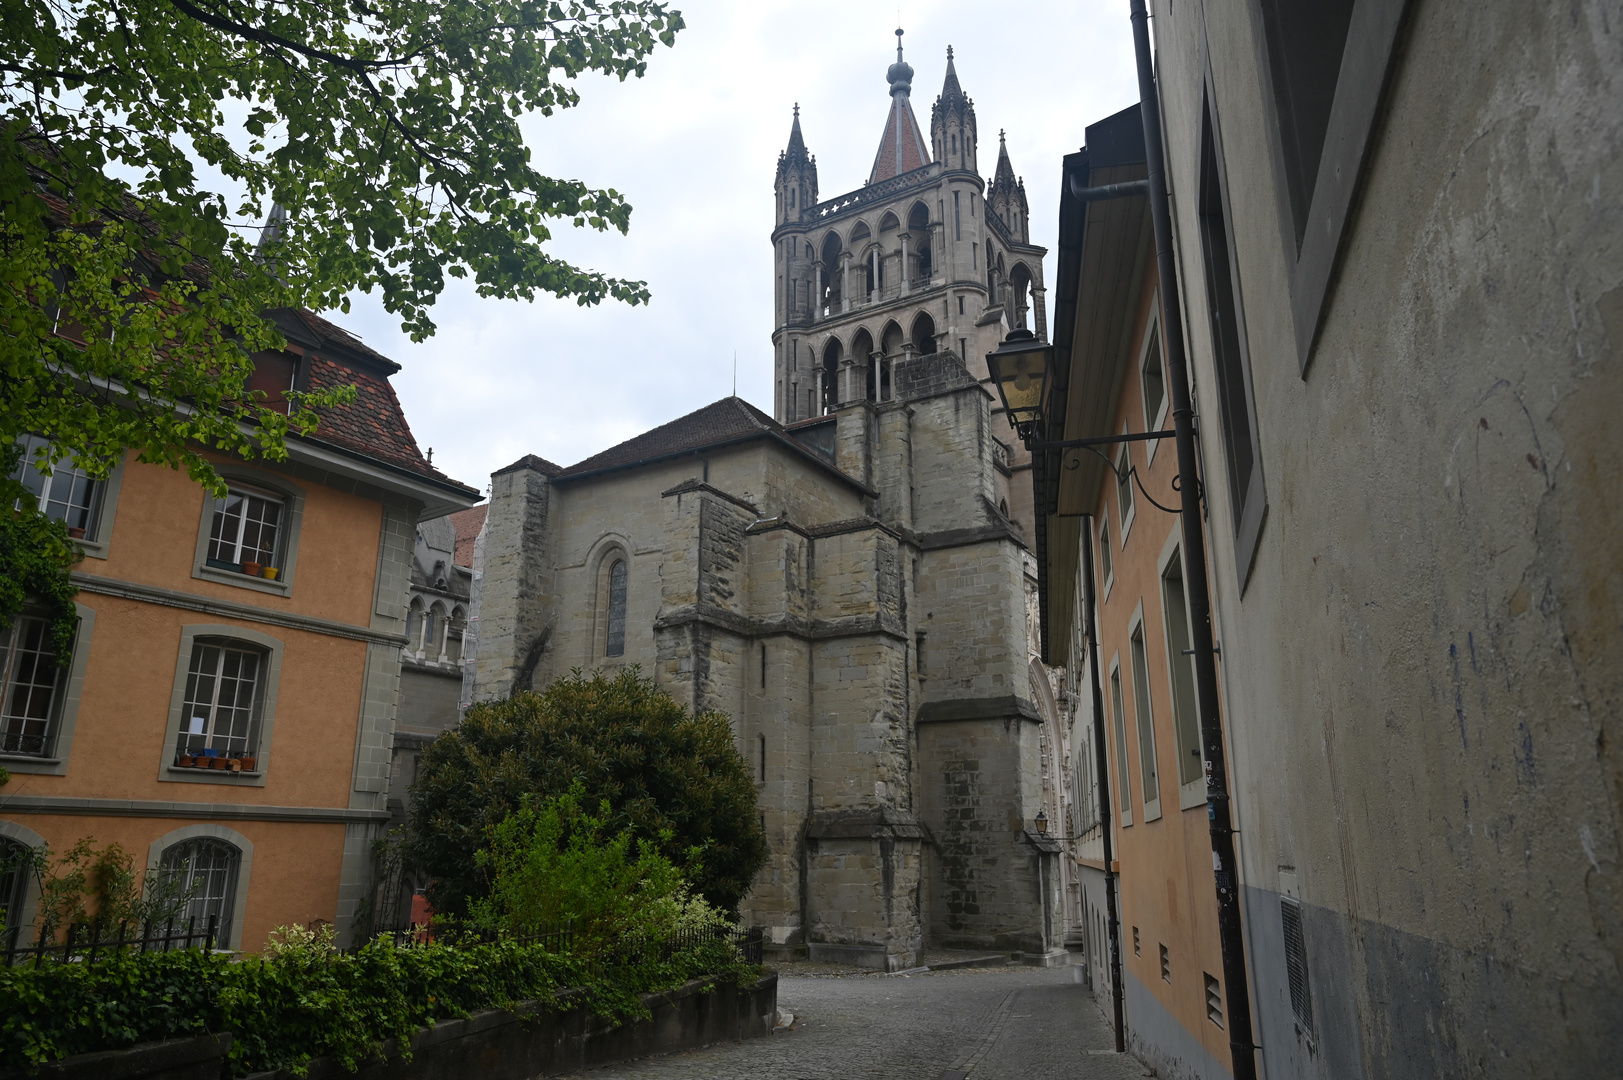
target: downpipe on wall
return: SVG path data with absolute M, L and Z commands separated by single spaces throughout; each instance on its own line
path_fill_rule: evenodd
M 1151 54 L 1145 0 L 1129 0 L 1148 170 L 1147 182 L 1160 282 L 1161 317 L 1179 473 L 1183 546 L 1200 725 L 1207 781 L 1207 794 L 1230 1049 L 1235 1080 L 1253 1080 L 1257 1077 L 1233 829 L 1219 700 L 1201 497 L 1185 339 L 1170 222 L 1169 185 L 1165 165 L 1158 94 Z
M 1098 778 L 1103 859 L 1105 866 L 1106 914 L 1116 1053 L 1126 1053 L 1120 923 L 1117 900 L 1117 874 L 1114 868 L 1113 828 L 1115 819 L 1110 794 L 1108 756 L 1105 751 L 1106 737 L 1100 667 L 1102 655 L 1095 625 L 1096 596 L 1093 539 L 1094 518 L 1086 514 L 1083 532 L 1085 628 L 1091 688 L 1096 770 Z

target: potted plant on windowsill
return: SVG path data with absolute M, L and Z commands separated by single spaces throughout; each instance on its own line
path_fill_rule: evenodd
M 245 772 L 253 772 L 257 770 L 257 757 L 253 755 L 245 755 L 241 760 L 241 769 Z
M 279 568 L 267 565 L 262 567 L 261 571 L 261 575 L 265 580 L 274 581 L 278 578 L 279 572 Z
M 193 767 L 195 759 L 193 754 L 187 751 L 182 751 L 179 755 L 177 764 L 181 767 Z
M 81 527 L 69 527 L 68 531 L 70 538 L 77 540 L 83 540 L 86 535 L 86 530 Z
M 258 577 L 264 567 L 260 563 L 253 561 L 243 561 L 241 564 L 241 572 L 246 575 L 252 577 Z

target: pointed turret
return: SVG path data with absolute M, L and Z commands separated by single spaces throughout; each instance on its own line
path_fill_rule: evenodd
M 815 157 L 808 154 L 801 130 L 798 103 L 795 104 L 793 122 L 787 148 L 780 154 L 775 182 L 778 210 L 778 224 L 799 220 L 801 210 L 816 203 L 818 195 L 818 183 Z
M 1029 211 L 1023 181 L 1016 177 L 1007 151 L 1005 131 L 999 131 L 999 156 L 992 183 L 986 196 L 987 202 L 1007 229 L 1010 239 L 1023 243 L 1029 242 Z
M 962 90 L 955 68 L 953 49 L 949 46 L 947 52 L 947 67 L 943 88 L 932 109 L 931 139 L 936 158 L 948 170 L 964 169 L 973 171 L 977 169 L 976 158 L 977 140 L 975 115 L 972 101 Z
M 910 104 L 911 81 L 915 70 L 903 60 L 902 29 L 897 29 L 897 61 L 886 71 L 892 102 L 885 129 L 868 183 L 873 184 L 930 164 L 931 157 Z

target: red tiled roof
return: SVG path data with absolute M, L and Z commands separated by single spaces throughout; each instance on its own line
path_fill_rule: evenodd
M 475 541 L 487 517 L 490 504 L 483 504 L 465 510 L 456 512 L 449 515 L 455 531 L 455 539 L 453 561 L 455 565 L 472 568 L 473 562 L 473 551 Z
M 909 97 L 904 93 L 896 93 L 893 98 L 885 129 L 869 180 L 870 185 L 924 166 L 930 162 L 929 152 L 910 104 Z
M 728 397 L 640 435 L 562 470 L 558 476 L 569 477 L 669 456 L 757 434 L 783 431 L 783 427 L 765 413 L 737 397 Z

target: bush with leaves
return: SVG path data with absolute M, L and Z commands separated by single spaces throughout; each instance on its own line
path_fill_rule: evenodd
M 668 939 L 682 925 L 705 920 L 720 928 L 725 917 L 700 897 L 692 896 L 681 872 L 660 850 L 671 842 L 668 834 L 640 841 L 628 827 L 615 834 L 606 829 L 612 810 L 605 800 L 594 815 L 581 806 L 584 789 L 578 781 L 568 793 L 539 800 L 528 799 L 519 810 L 490 828 L 488 846 L 478 853 L 477 864 L 490 876 L 490 893 L 471 904 L 471 919 L 477 926 L 519 934 L 567 922 L 572 925 L 576 947 L 593 953 L 630 938 Z M 686 857 L 689 867 L 702 867 L 702 854 L 695 848 Z
M 629 831 L 636 840 L 654 844 L 704 899 L 722 910 L 735 910 L 766 857 L 753 778 L 735 744 L 730 719 L 716 711 L 692 714 L 633 666 L 613 675 L 572 673 L 538 693 L 523 692 L 508 700 L 474 705 L 458 727 L 440 736 L 423 752 L 411 797 L 410 862 L 433 878 L 428 895 L 436 910 L 463 917 L 490 892 L 490 877 L 476 862 L 490 829 L 521 808 L 526 797 L 562 796 L 578 787 L 582 805 L 609 804 L 600 826 L 611 837 Z
M 41 889 L 32 941 L 56 943 L 70 927 L 79 926 L 81 940 L 88 924 L 98 924 L 103 938 L 116 938 L 120 924 L 128 924 L 131 936 L 147 922 L 156 926 L 181 917 L 192 896 L 180 875 L 136 871 L 132 855 L 117 842 L 98 849 L 93 838 L 84 837 L 55 859 L 47 846 L 19 851 L 1 868 L 37 878 Z
M 668 991 L 700 976 L 733 983 L 759 974 L 726 941 L 715 939 L 660 957 L 657 963 L 616 964 L 504 940 L 458 948 L 436 942 L 398 949 L 384 937 L 348 954 L 332 951 L 330 936 L 283 928 L 281 945 L 263 957 L 236 961 L 200 950 L 113 954 L 95 962 L 0 968 L 0 1069 L 28 1069 L 75 1054 L 221 1031 L 234 1034 L 226 1071 L 233 1077 L 276 1068 L 303 1074 L 312 1058 L 327 1056 L 352 1071 L 378 1054 L 387 1039 L 408 1040 L 415 1032 L 438 1021 L 527 1001 L 556 1004 L 560 988 L 579 988 L 589 1009 L 618 1023 L 649 1014 L 638 993 Z

